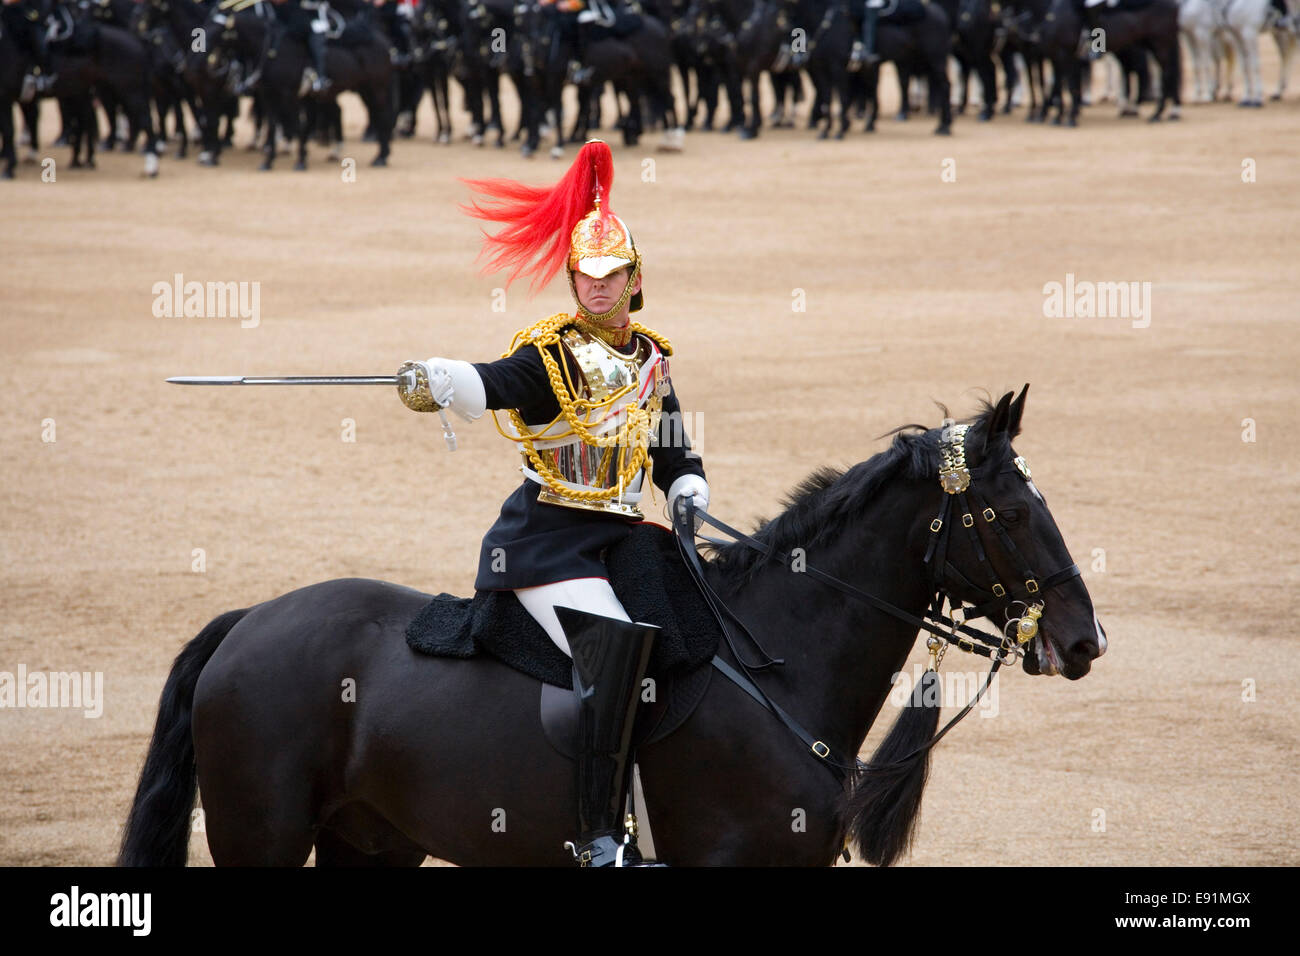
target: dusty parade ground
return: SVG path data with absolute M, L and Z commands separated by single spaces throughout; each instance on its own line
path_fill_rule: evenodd
M 992 708 L 970 717 L 938 746 L 911 864 L 1270 865 L 1300 863 L 1300 649 L 1297 624 L 1300 449 L 1292 423 L 1300 359 L 1300 96 L 1256 110 L 1194 104 L 1177 124 L 1117 119 L 1113 104 L 1089 107 L 1077 131 L 1025 124 L 1022 111 L 987 125 L 959 118 L 951 138 L 935 137 L 925 115 L 900 125 L 887 107 L 876 134 L 820 143 L 807 130 L 764 130 L 758 142 L 692 132 L 682 155 L 656 153 L 654 134 L 630 151 L 608 130 L 617 165 L 613 206 L 631 224 L 645 259 L 646 309 L 636 318 L 672 339 L 674 384 L 697 425 L 716 515 L 747 529 L 816 465 L 849 465 L 884 449 L 883 432 L 908 422 L 939 423 L 938 400 L 965 416 L 980 396 L 1033 383 L 1018 452 L 1028 459 L 1094 599 L 1111 647 L 1081 682 L 1003 672 Z M 3 367 L 0 672 L 102 672 L 102 715 L 64 708 L 0 708 L 0 865 L 112 863 L 169 667 L 179 648 L 216 615 L 328 577 L 361 576 L 468 595 L 481 536 L 518 480 L 516 453 L 487 420 L 459 426 L 460 450 L 448 453 L 436 417 L 411 414 L 389 389 L 183 389 L 163 384 L 173 374 L 391 374 L 409 357 L 496 358 L 522 326 L 570 304 L 562 281 L 532 299 L 514 287 L 494 312 L 501 277 L 476 275 L 477 225 L 455 209 L 468 193 L 455 177 L 490 174 L 551 183 L 568 164 L 465 143 L 462 111 L 452 147 L 433 146 L 427 100 L 417 141 L 396 141 L 390 168 L 371 170 L 359 103 L 343 98 L 356 181 L 313 144 L 310 170 L 257 173 L 247 125 L 217 170 L 165 157 L 158 180 L 142 180 L 140 156 L 101 153 L 97 172 L 66 169 L 67 149 L 52 149 L 57 181 L 45 184 L 30 164 L 0 190 L 0 315 Z M 159 316 L 154 285 L 181 281 L 254 283 L 259 297 L 248 318 Z M 1149 282 L 1149 311 L 1124 317 L 1049 317 L 1047 283 Z M 191 863 L 211 863 L 203 833 L 193 834 Z M 972 676 L 979 668 L 952 652 L 944 669 Z M 1265 42 L 1264 78 L 1276 77 L 1275 50 Z M 45 111 L 46 139 L 58 132 L 54 109 Z

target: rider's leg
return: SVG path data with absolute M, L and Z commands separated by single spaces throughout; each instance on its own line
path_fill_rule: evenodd
M 877 27 L 880 11 L 884 5 L 884 0 L 866 0 L 863 27 L 863 61 L 869 65 L 880 62 L 880 57 L 876 49 L 877 41 Z
M 514 591 L 518 599 L 543 628 L 551 639 L 567 657 L 573 658 L 566 636 L 556 614 L 555 606 L 573 608 L 624 621 L 631 621 L 606 578 L 593 578 L 574 579 Z
M 600 866 L 639 861 L 639 853 L 625 853 L 624 812 L 631 775 L 631 736 L 656 626 L 631 622 L 605 579 L 586 578 L 516 591 L 517 596 L 559 646 L 574 658 L 574 684 L 579 700 L 579 751 L 577 763 L 578 839 L 569 845 L 580 864 Z
M 327 42 L 326 31 L 326 22 L 320 19 L 314 19 L 308 37 L 309 49 L 317 76 L 317 82 L 314 86 L 317 91 L 327 89 L 331 82 L 326 71 Z

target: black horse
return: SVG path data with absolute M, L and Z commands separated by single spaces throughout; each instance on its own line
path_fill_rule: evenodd
M 49 93 L 71 110 L 79 134 L 95 137 L 93 110 L 87 105 L 93 95 L 112 99 L 129 120 L 128 143 L 142 136 L 145 159 L 144 174 L 149 177 L 158 176 L 158 139 L 154 132 L 151 104 L 152 80 L 150 70 L 150 54 L 144 43 L 132 31 L 108 25 L 97 25 L 93 49 L 88 54 L 75 49 L 65 52 L 56 44 L 52 51 L 52 67 L 56 79 Z M 74 166 L 77 151 L 74 140 Z
M 909 78 L 915 75 L 924 77 L 928 83 L 930 101 L 939 115 L 939 123 L 934 132 L 938 135 L 951 134 L 952 112 L 950 98 L 950 83 L 947 76 L 947 61 L 952 49 L 952 24 L 942 6 L 936 3 L 921 4 L 915 0 L 902 0 L 895 14 L 880 19 L 877 34 L 877 51 L 881 62 L 867 65 L 862 71 L 865 78 L 867 113 L 866 132 L 874 132 L 879 110 L 878 90 L 880 66 L 883 61 L 893 62 L 899 77 L 901 102 L 900 118 L 907 118 Z M 862 35 L 860 18 L 855 33 Z
M 785 661 L 777 670 L 753 671 L 755 683 L 847 768 L 847 782 L 737 685 L 715 675 L 697 708 L 677 730 L 637 754 L 658 859 L 675 865 L 830 864 L 851 836 L 870 861 L 886 865 L 906 851 L 927 767 L 891 734 L 879 763 L 856 769 L 851 765 L 916 639 L 917 625 L 834 591 L 812 572 L 827 572 L 913 616 L 922 614 L 934 596 L 932 568 L 938 566 L 951 598 L 982 605 L 992 595 L 971 581 L 1001 580 L 1014 596 L 1035 590 L 1044 612 L 1022 661 L 1026 672 L 1083 678 L 1106 645 L 1089 596 L 1047 507 L 1012 448 L 1024 407 L 1025 393 L 984 408 L 963 438 L 975 517 L 958 515 L 968 499 L 940 490 L 940 429 L 898 428 L 890 449 L 844 471 L 821 469 L 799 486 L 787 510 L 755 533 L 765 552 L 740 544 L 719 547 L 704 567 L 707 580 L 767 652 Z M 411 652 L 403 631 L 430 595 L 377 580 L 347 579 L 320 583 L 214 619 L 178 656 L 163 691 L 155 731 L 124 833 L 120 865 L 184 865 L 197 780 L 209 844 L 216 864 L 302 865 L 315 845 L 317 864 L 418 864 L 428 855 L 461 864 L 566 864 L 576 804 L 572 764 L 546 742 L 538 716 L 539 682 L 488 657 L 428 658 Z M 891 769 L 909 766 L 907 793 L 890 791 Z M 939 513 L 950 518 L 935 564 L 930 563 Z M 744 666 L 725 647 L 719 653 L 734 667 Z M 807 566 L 784 563 L 798 550 Z
M 1029 100 L 1026 116 L 1026 122 L 1044 122 L 1048 106 L 1043 66 L 1046 56 L 1043 38 L 1043 27 L 1052 0 L 1007 0 L 1001 7 L 1002 26 L 1005 31 L 1005 40 L 1000 54 L 1006 77 L 1006 98 L 1002 112 L 1009 115 L 1013 107 L 1012 102 L 1018 80 L 1015 56 L 1020 53 L 1026 66 L 1024 81 Z
M 1162 118 L 1168 101 L 1172 100 L 1171 119 L 1178 119 L 1181 102 L 1181 71 L 1177 0 L 1150 0 L 1137 9 L 1100 10 L 1098 22 L 1105 38 L 1106 51 L 1119 55 L 1135 47 L 1150 52 L 1161 70 L 1161 96 L 1150 121 L 1157 122 Z M 1058 110 L 1053 122 L 1076 126 L 1081 100 L 1080 36 L 1087 23 L 1083 0 L 1052 0 L 1043 28 L 1044 46 L 1053 63 L 1053 98 L 1058 100 Z M 1064 88 L 1070 89 L 1071 105 L 1067 116 L 1064 111 Z
M 997 39 L 998 20 L 993 11 L 992 0 L 940 0 L 954 28 L 953 54 L 959 63 L 961 74 L 960 101 L 956 111 L 961 116 L 967 108 L 970 76 L 973 71 L 980 80 L 983 104 L 977 118 L 982 122 L 994 118 L 997 99 L 996 72 L 993 57 Z
M 17 161 L 13 107 L 20 101 L 24 78 L 36 62 L 32 54 L 37 42 L 35 31 L 41 28 L 38 22 L 39 12 L 25 4 L 7 4 L 0 8 L 0 178 L 12 179 Z M 30 125 L 35 134 L 35 123 Z M 34 13 L 28 17 L 29 10 Z

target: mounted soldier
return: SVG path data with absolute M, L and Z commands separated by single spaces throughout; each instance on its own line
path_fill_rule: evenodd
M 653 464 L 652 483 L 664 492 L 673 512 L 689 499 L 699 508 L 707 507 L 709 491 L 701 462 L 680 428 L 680 406 L 667 370 L 672 347 L 662 335 L 629 320 L 643 305 L 641 258 L 626 224 L 610 210 L 612 159 L 608 145 L 596 140 L 583 147 L 564 179 L 551 188 L 528 187 L 508 180 L 469 181 L 470 186 L 495 203 L 467 207 L 469 214 L 505 226 L 484 242 L 493 269 L 513 266 L 512 280 L 526 273 L 539 288 L 565 266 L 576 309 L 551 316 L 516 334 L 506 355 L 498 361 L 477 364 L 441 357 L 405 364 L 398 374 L 403 402 L 415 411 L 451 411 L 472 422 L 489 410 L 507 410 L 507 424 L 497 428 L 522 449 L 522 481 L 483 540 L 475 589 L 511 591 L 574 665 L 574 684 L 580 700 L 577 840 L 567 845 L 581 865 L 623 865 L 639 858 L 623 817 L 631 771 L 629 755 L 632 726 L 656 627 L 631 621 L 609 583 L 602 555 L 641 521 L 647 464 Z
M 315 92 L 327 91 L 331 82 L 326 71 L 327 43 L 328 35 L 332 27 L 329 17 L 329 0 L 272 0 L 273 7 L 283 31 L 276 46 L 286 38 L 294 39 L 305 45 L 310 54 L 316 75 L 311 81 L 311 89 Z

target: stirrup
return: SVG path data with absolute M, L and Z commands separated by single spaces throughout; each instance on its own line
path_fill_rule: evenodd
M 607 833 L 596 837 L 580 847 L 573 841 L 566 841 L 564 847 L 572 853 L 575 861 L 579 867 L 599 867 L 608 866 L 621 867 L 625 865 L 624 860 L 627 843 L 619 843 L 612 834 Z

